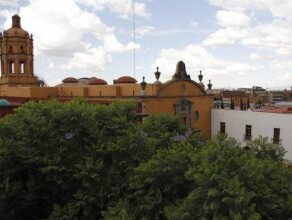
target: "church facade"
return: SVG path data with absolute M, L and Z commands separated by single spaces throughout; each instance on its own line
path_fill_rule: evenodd
M 68 101 L 75 97 L 83 97 L 90 103 L 108 104 L 116 100 L 135 100 L 137 104 L 137 115 L 143 118 L 151 114 L 168 113 L 178 116 L 187 126 L 196 131 L 201 131 L 203 135 L 209 138 L 211 135 L 211 110 L 213 106 L 213 96 L 206 93 L 205 86 L 201 83 L 203 75 L 199 74 L 199 82 L 194 81 L 187 73 L 185 65 L 183 61 L 179 61 L 176 66 L 175 72 L 170 80 L 163 83 L 159 81 L 160 75 L 159 68 L 155 73 L 156 81 L 152 83 L 146 83 L 145 78 L 140 84 L 132 76 L 122 76 L 110 84 L 103 80 L 95 77 L 77 79 L 73 77 L 69 77 L 63 80 L 61 84 L 53 87 L 48 87 L 34 75 L 33 64 L 33 36 L 21 28 L 20 18 L 17 14 L 12 17 L 12 27 L 4 32 L 0 36 L 1 73 L 0 82 L 0 97 L 5 105 L 1 106 L 1 99 L 0 102 L 0 108 L 6 111 L 20 105 L 29 100 L 49 100 L 54 98 L 60 101 Z M 210 89 L 211 85 L 209 82 L 208 86 Z

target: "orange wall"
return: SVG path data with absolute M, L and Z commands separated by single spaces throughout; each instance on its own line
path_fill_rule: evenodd
M 112 85 L 120 88 L 119 96 L 140 96 L 141 94 L 141 86 L 138 84 L 114 84 L 116 85 Z
M 58 88 L 58 92 L 59 96 L 72 97 L 77 97 L 75 96 L 83 97 L 87 97 L 87 91 L 88 91 L 87 87 L 81 86 L 74 86 L 70 87 L 56 87 Z
M 21 97 L 40 98 L 56 97 L 58 95 L 57 88 L 55 87 L 15 87 L 1 86 L 1 90 L 0 95 L 3 96 Z
M 213 105 L 213 97 L 211 96 L 205 96 L 201 97 L 183 97 L 187 100 L 192 102 L 192 112 L 191 114 L 192 128 L 198 128 L 202 130 L 203 135 L 210 139 L 211 135 L 211 109 Z M 152 114 L 165 113 L 163 112 L 169 113 L 173 115 L 175 114 L 174 104 L 182 98 L 164 98 L 160 97 L 162 98 L 158 98 L 148 99 L 149 98 L 142 99 L 142 101 L 145 105 L 144 111 L 143 113 L 151 115 Z M 195 121 L 195 112 L 198 111 L 199 113 L 199 119 Z
M 30 96 L 36 98 L 45 98 L 56 97 L 58 95 L 58 91 L 57 87 L 30 87 Z
M 62 96 L 68 96 L 66 97 L 77 96 L 93 97 L 100 96 L 120 97 L 124 97 L 141 96 L 141 88 L 140 84 L 126 84 L 104 85 L 83 85 L 69 86 L 65 85 L 58 86 L 59 95 Z M 147 85 L 145 90 L 147 95 L 150 96 L 157 94 L 157 90 L 158 86 L 150 84 L 148 85 Z
M 195 84 L 189 81 L 181 80 L 175 80 L 177 81 L 173 81 L 162 86 L 160 90 L 158 92 L 159 96 L 192 96 L 196 95 L 200 96 L 204 94 L 203 93 L 201 89 Z
M 4 89 L 2 90 L 1 88 L 1 96 L 6 96 L 23 97 L 31 97 L 30 88 L 31 87 L 16 87 L 0 86 Z
M 117 87 L 105 85 L 89 85 L 88 88 L 88 95 L 89 97 L 102 96 L 117 96 L 118 91 Z

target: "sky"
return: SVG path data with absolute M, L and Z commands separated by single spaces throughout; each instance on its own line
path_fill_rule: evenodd
M 176 63 L 181 60 L 185 62 L 187 72 L 193 80 L 198 81 L 199 70 L 204 75 L 203 83 L 207 84 L 210 78 L 214 88 L 233 88 L 259 86 L 270 89 L 283 88 L 291 88 L 292 81 L 292 0 L 134 0 L 80 0 L 0 0 L 0 32 L 11 27 L 11 15 L 18 13 L 21 17 L 22 28 L 34 35 L 35 74 L 42 78 L 51 86 L 58 84 L 66 77 L 96 77 L 101 78 L 112 84 L 113 80 L 126 75 L 135 77 L 139 83 L 145 75 L 145 82 L 152 83 L 156 80 L 154 73 L 158 65 L 161 74 L 161 82 L 169 80 L 175 71 Z M 136 34 L 135 42 L 133 35 L 134 25 Z M 135 16 L 133 16 L 133 5 L 135 9 Z M 135 66 L 134 63 L 134 48 L 135 50 Z

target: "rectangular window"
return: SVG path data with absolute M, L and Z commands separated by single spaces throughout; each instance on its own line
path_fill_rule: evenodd
M 14 69 L 15 66 L 13 65 L 15 65 L 14 62 L 10 62 L 9 65 L 9 73 L 14 73 L 15 70 Z
M 225 122 L 220 122 L 220 133 L 223 134 L 225 133 Z
M 25 66 L 24 62 L 21 62 L 20 65 L 20 73 L 22 73 L 22 75 L 25 71 Z
M 280 144 L 280 128 L 274 128 L 273 140 L 273 144 Z
M 252 135 L 252 126 L 250 125 L 246 125 L 245 132 L 245 138 L 243 139 L 247 140 L 251 140 L 252 136 L 251 133 Z

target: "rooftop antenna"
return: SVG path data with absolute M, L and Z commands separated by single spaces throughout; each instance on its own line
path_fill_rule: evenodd
M 136 20 L 135 15 L 135 0 L 132 0 L 132 13 L 133 29 L 133 44 L 134 42 L 133 51 L 133 69 L 134 79 L 136 76 L 136 26 L 135 22 L 136 24 L 135 18 Z

